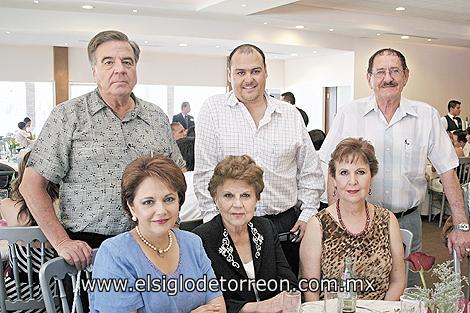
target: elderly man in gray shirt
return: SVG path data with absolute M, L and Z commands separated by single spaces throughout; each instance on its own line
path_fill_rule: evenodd
M 88 48 L 88 55 L 97 86 L 96 90 L 61 104 L 54 108 L 39 136 L 33 148 L 20 190 L 37 222 L 57 252 L 70 264 L 82 269 L 91 262 L 91 249 L 99 246 L 104 239 L 131 229 L 132 222 L 121 206 L 120 191 L 121 176 L 124 169 L 131 161 L 143 155 L 154 154 L 163 154 L 173 159 L 179 167 L 184 168 L 184 161 L 172 136 L 167 116 L 158 106 L 134 97 L 132 91 L 137 82 L 136 67 L 140 51 L 136 43 L 130 41 L 126 35 L 117 31 L 105 31 L 96 35 L 90 42 Z M 60 211 L 58 219 L 45 189 L 48 181 L 60 184 Z

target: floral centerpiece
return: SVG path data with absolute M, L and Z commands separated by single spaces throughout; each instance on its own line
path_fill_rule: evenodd
M 16 152 L 16 148 L 19 147 L 19 143 L 13 138 L 8 138 L 6 142 L 7 142 L 9 149 L 12 155 L 13 154 Z
M 435 258 L 424 253 L 420 252 L 414 252 L 406 259 L 410 264 L 410 270 L 414 272 L 418 272 L 420 275 L 422 286 L 417 288 L 418 292 L 416 295 L 417 299 L 423 301 L 429 312 L 450 313 L 458 313 L 462 312 L 464 306 L 463 302 L 462 283 L 468 284 L 467 278 L 455 272 L 452 265 L 453 261 L 447 261 L 443 263 L 439 264 L 434 267 Z M 432 288 L 428 288 L 425 280 L 424 273 L 431 270 L 431 276 L 437 276 L 438 282 L 434 283 Z

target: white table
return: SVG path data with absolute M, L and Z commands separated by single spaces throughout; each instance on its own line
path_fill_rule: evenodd
M 371 300 L 357 300 L 357 304 L 356 313 L 394 313 L 399 311 L 400 307 L 400 301 L 393 301 Z M 337 299 L 332 299 L 332 305 L 328 307 L 327 313 L 337 313 L 336 304 Z M 323 300 L 319 301 L 315 301 L 314 303 L 318 303 L 323 305 Z

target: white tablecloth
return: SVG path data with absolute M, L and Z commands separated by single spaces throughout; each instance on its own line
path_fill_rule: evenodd
M 392 301 L 370 300 L 357 300 L 357 304 L 356 313 L 394 313 L 399 311 L 396 309 L 400 309 L 400 301 Z M 330 307 L 326 313 L 337 313 L 336 306 L 334 303 L 331 310 Z M 323 306 L 323 301 L 317 301 L 314 303 L 321 303 Z M 331 301 L 337 301 L 335 300 L 328 300 Z

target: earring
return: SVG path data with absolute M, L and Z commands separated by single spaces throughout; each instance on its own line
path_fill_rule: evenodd
M 138 219 L 134 216 L 132 216 L 131 220 L 132 218 L 132 221 L 136 222 L 137 220 Z
M 372 191 L 370 187 L 368 194 L 371 195 L 372 193 Z
M 336 197 L 337 188 L 335 185 L 332 196 L 335 197 Z

